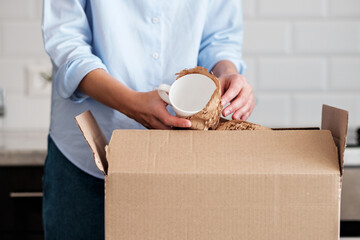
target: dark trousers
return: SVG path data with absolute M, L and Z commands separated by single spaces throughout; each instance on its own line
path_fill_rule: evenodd
M 43 182 L 43 222 L 45 235 L 45 239 L 104 239 L 104 181 L 94 177 L 84 172 L 72 164 L 59 150 L 50 137 L 48 138 L 48 154 L 45 162 Z

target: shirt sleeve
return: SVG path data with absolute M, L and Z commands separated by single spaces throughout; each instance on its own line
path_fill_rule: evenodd
M 242 11 L 241 0 L 228 0 L 226 1 L 210 0 L 208 6 L 207 15 L 201 41 L 198 59 L 198 65 L 205 67 L 210 70 L 214 67 L 216 63 L 222 60 L 228 60 L 234 63 L 239 73 L 242 74 L 246 68 L 246 66 L 242 59 L 243 28 Z
M 91 45 L 92 39 L 92 34 L 88 19 L 85 13 L 86 0 L 44 0 L 43 11 L 43 20 L 42 24 L 43 38 L 46 51 L 50 57 L 57 70 L 53 79 L 53 86 L 60 96 L 64 98 L 69 98 L 76 102 L 81 102 L 88 97 L 76 89 L 82 79 L 92 70 L 101 68 L 107 70 L 100 58 L 93 54 Z

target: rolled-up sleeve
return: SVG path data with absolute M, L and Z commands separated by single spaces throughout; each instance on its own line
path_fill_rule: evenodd
M 205 67 L 210 70 L 214 67 L 216 63 L 222 60 L 228 60 L 234 63 L 239 73 L 242 74 L 246 68 L 246 66 L 242 59 L 243 28 L 243 21 L 241 0 L 230 0 L 224 1 L 214 0 L 210 0 L 208 7 L 206 20 L 202 36 L 198 59 L 198 65 Z
M 85 13 L 86 0 L 44 0 L 43 11 L 43 20 L 42 24 L 43 38 L 46 51 L 50 57 L 57 70 L 53 78 L 53 86 L 60 96 L 64 98 L 68 98 L 79 103 L 88 97 L 77 90 L 78 86 L 83 78 L 92 70 L 101 68 L 107 70 L 100 58 L 93 54 L 91 45 L 92 39 L 92 34 L 88 19 Z

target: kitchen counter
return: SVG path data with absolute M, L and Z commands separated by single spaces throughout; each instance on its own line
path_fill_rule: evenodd
M 0 128 L 0 151 L 18 151 L 18 150 L 22 151 L 26 150 L 27 151 L 40 150 L 45 151 L 47 148 L 47 142 L 48 130 L 11 130 L 3 131 L 2 132 Z
M 11 151 L 4 150 L 0 150 L 0 166 L 42 166 L 44 163 L 46 155 L 46 151 L 44 150 L 9 150 Z
M 0 166 L 42 166 L 44 163 L 46 155 L 47 139 L 48 132 L 43 130 L 35 131 L 8 131 L 0 132 Z

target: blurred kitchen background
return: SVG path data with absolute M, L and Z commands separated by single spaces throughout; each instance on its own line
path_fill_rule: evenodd
M 255 91 L 257 106 L 249 120 L 269 127 L 295 127 L 320 126 L 321 106 L 324 103 L 348 110 L 350 114 L 348 143 L 351 147 L 347 153 L 347 167 L 345 171 L 344 188 L 347 192 L 347 196 L 342 198 L 347 207 L 343 212 L 348 213 L 342 217 L 348 224 L 347 231 L 354 235 L 360 233 L 360 156 L 356 129 L 360 127 L 360 0 L 243 0 L 245 38 L 243 47 L 244 57 L 248 66 L 246 77 L 253 86 Z M 41 221 L 39 210 L 41 202 L 41 176 L 46 146 L 46 141 L 50 112 L 50 92 L 51 84 L 46 79 L 51 70 L 50 61 L 44 50 L 41 33 L 42 0 L 0 0 L 0 180 L 10 183 L 1 189 L 0 201 L 10 204 L 14 209 L 0 218 L 0 239 L 12 239 L 13 234 L 24 237 L 30 232 L 34 239 L 41 238 L 41 228 L 31 222 Z M 13 228 L 13 222 L 21 223 L 22 228 Z M 19 184 L 19 178 L 27 184 Z M 10 195 L 11 199 L 2 200 Z

